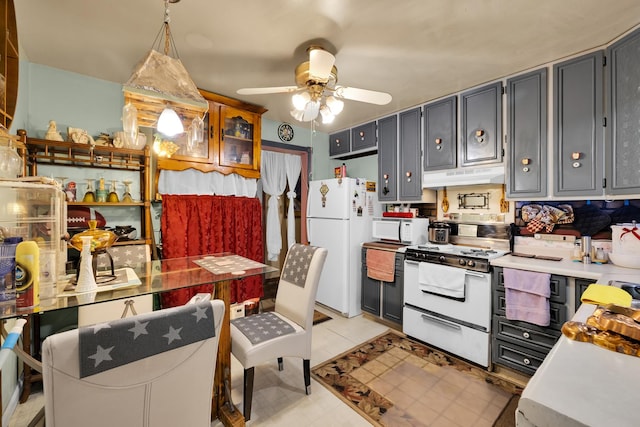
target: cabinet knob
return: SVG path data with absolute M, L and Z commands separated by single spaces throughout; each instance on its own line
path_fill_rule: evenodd
M 407 178 L 407 182 L 411 182 L 412 173 L 411 171 L 407 171 L 405 174 Z
M 360 130 L 359 135 L 362 141 L 363 139 L 364 141 L 364 135 L 365 135 L 364 131 L 361 131 Z
M 336 146 L 338 146 L 339 148 L 340 144 L 340 139 L 338 138 L 336 138 L 335 143 L 336 141 Z
M 385 173 L 384 175 L 383 173 L 383 177 L 385 181 L 385 183 L 388 183 L 389 175 Z
M 571 157 L 574 160 L 579 160 L 581 157 L 581 153 L 579 152 L 572 152 Z
M 532 162 L 531 161 L 529 158 L 522 158 L 521 162 L 523 166 L 524 165 L 528 165 Z
M 481 129 L 479 129 L 475 131 L 475 138 L 478 143 L 484 143 L 485 141 L 486 134 L 485 130 Z
M 442 149 L 442 139 L 440 138 L 436 138 L 435 141 L 437 151 Z

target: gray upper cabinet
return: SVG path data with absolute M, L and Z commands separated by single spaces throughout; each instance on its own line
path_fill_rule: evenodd
M 554 196 L 599 196 L 603 194 L 603 64 L 603 51 L 598 51 L 554 65 L 554 143 L 555 153 Z
M 397 127 L 397 116 L 395 115 L 378 120 L 378 197 L 379 201 L 397 201 L 397 154 L 398 150 Z
M 452 96 L 445 99 L 428 104 L 424 106 L 424 119 L 425 135 L 423 147 L 424 159 L 424 171 L 430 171 L 455 168 L 457 159 L 457 96 Z
M 543 197 L 547 195 L 547 68 L 534 71 L 507 80 L 507 115 L 508 167 L 507 193 L 509 197 Z
M 461 94 L 461 128 L 460 161 L 461 166 L 466 166 L 502 162 L 502 156 L 502 84 L 499 82 L 468 91 Z
M 347 154 L 351 151 L 350 141 L 350 137 L 351 131 L 348 129 L 329 135 L 329 151 L 330 157 L 338 156 Z
M 607 112 L 609 120 L 607 127 L 608 143 L 605 151 L 606 161 L 607 184 L 606 193 L 615 195 L 624 194 L 637 195 L 640 191 L 640 143 L 640 29 L 632 33 L 610 46 L 607 51 L 608 65 L 608 79 L 610 94 L 607 98 Z
M 418 107 L 399 114 L 399 142 L 398 146 L 399 156 L 399 197 L 400 201 L 420 201 L 422 197 L 421 172 L 421 109 Z
M 376 129 L 376 122 L 374 121 L 351 129 L 351 150 L 353 153 L 375 150 L 377 146 Z

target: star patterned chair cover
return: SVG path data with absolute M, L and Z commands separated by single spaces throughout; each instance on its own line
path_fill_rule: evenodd
M 219 336 L 225 309 L 222 300 L 208 300 L 202 302 L 161 310 L 52 335 L 44 341 L 42 354 L 45 418 L 47 427 L 85 425 L 110 427 L 115 426 L 211 426 L 212 394 Z

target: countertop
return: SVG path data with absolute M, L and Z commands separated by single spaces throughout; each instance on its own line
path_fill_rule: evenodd
M 584 264 L 580 262 L 574 262 L 565 256 L 561 261 L 551 261 L 532 258 L 519 257 L 511 255 L 506 255 L 501 257 L 491 260 L 491 265 L 495 266 L 542 272 L 580 278 L 596 280 L 603 284 L 607 284 L 612 277 L 609 276 L 636 276 L 636 280 L 640 282 L 640 270 L 622 267 L 617 266 L 611 263 L 603 264 Z
M 576 342 L 562 335 L 526 387 L 519 402 L 516 416 L 518 426 L 631 426 L 640 425 L 636 409 L 640 392 L 638 386 L 640 375 L 640 358 L 610 351 L 589 343 Z M 640 283 L 640 270 L 620 267 L 610 264 L 584 264 L 565 259 L 558 261 L 550 261 L 506 255 L 491 261 L 491 265 L 590 279 L 602 284 L 608 284 L 610 279 Z M 571 320 L 584 322 L 597 306 L 583 303 Z

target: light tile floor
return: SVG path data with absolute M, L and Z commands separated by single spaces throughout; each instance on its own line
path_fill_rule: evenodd
M 304 425 L 308 427 L 345 426 L 369 426 L 368 422 L 319 383 L 312 378 L 312 394 L 305 395 L 301 360 L 284 358 L 284 371 L 278 371 L 276 361 L 256 367 L 252 413 L 248 426 L 279 426 Z M 478 388 L 477 384 L 459 376 L 454 369 L 444 377 L 442 372 L 435 372 L 430 375 L 423 375 L 423 381 L 407 381 L 407 377 L 394 376 L 380 377 L 377 389 L 399 404 L 404 404 L 421 419 L 425 425 L 459 427 L 489 425 L 486 418 L 491 416 L 488 412 L 497 410 L 484 399 L 478 399 L 485 391 Z M 362 315 L 347 319 L 319 305 L 317 309 L 331 316 L 332 320 L 314 326 L 312 367 L 386 331 L 389 328 Z M 26 404 L 19 405 L 10 422 L 9 427 L 25 427 L 35 412 L 44 404 L 42 393 L 34 393 Z M 242 408 L 242 393 L 243 367 L 232 356 L 232 398 L 237 407 Z M 454 419 L 445 420 L 437 415 L 453 404 L 457 405 Z M 415 374 L 413 364 L 405 363 L 406 375 L 410 377 Z M 452 393 L 460 400 L 456 403 L 445 397 L 445 393 Z M 210 426 L 217 427 L 222 424 L 216 421 Z M 422 403 L 429 402 L 429 408 Z M 375 371 L 376 367 L 372 365 L 371 370 Z

